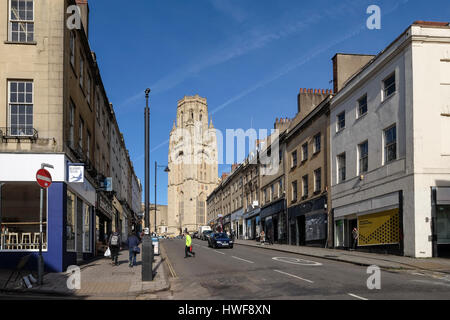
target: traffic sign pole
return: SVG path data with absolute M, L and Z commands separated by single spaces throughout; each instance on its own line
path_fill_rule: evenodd
M 43 163 L 41 165 L 41 169 L 37 172 L 36 176 L 36 180 L 40 187 L 40 228 L 39 245 L 38 268 L 38 284 L 41 285 L 43 284 L 44 265 L 44 261 L 42 253 L 43 239 L 43 214 L 44 192 L 44 187 L 45 189 L 49 188 L 52 183 L 52 179 L 51 175 L 48 171 L 44 169 L 46 167 L 51 168 L 55 168 L 51 165 Z M 48 239 L 48 234 L 47 237 Z

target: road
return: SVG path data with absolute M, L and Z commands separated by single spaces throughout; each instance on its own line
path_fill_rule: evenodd
M 360 300 L 425 299 L 450 299 L 450 277 L 435 276 L 421 272 L 391 271 L 382 270 L 380 279 L 381 289 L 368 290 L 367 281 L 371 274 L 367 274 L 367 267 L 329 260 L 309 257 L 270 250 L 239 245 L 235 245 L 233 249 L 209 249 L 206 241 L 193 240 L 196 257 L 184 258 L 184 240 L 162 240 L 162 245 L 168 261 L 176 276 L 171 279 L 172 289 L 171 295 L 162 298 L 167 299 L 182 299 L 205 300 L 211 299 L 224 300 L 254 299 L 261 300 L 319 299 Z

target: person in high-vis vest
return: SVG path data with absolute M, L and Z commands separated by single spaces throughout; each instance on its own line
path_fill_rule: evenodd
M 195 254 L 192 249 L 192 241 L 191 237 L 187 231 L 185 235 L 186 240 L 185 253 L 185 258 L 188 258 L 190 253 L 192 255 L 195 257 Z

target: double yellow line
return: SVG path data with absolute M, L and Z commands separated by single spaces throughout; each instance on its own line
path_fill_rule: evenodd
M 161 247 L 162 250 L 161 250 L 163 254 L 165 259 L 165 263 L 166 263 L 170 273 L 173 278 L 177 278 L 177 275 L 172 265 L 168 256 L 165 251 L 165 249 L 162 245 Z

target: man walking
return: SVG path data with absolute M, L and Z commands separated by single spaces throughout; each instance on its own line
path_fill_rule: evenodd
M 185 254 L 185 258 L 188 258 L 190 253 L 192 255 L 195 257 L 195 254 L 192 249 L 192 240 L 188 232 L 186 232 L 185 237 L 186 237 Z
M 139 246 L 140 242 L 137 236 L 133 233 L 131 233 L 128 238 L 129 258 L 129 267 L 131 268 L 134 266 L 136 266 L 136 255 L 141 252 Z
M 116 265 L 115 266 L 119 265 L 118 261 L 119 251 L 120 251 L 121 239 L 120 233 L 116 230 L 112 233 L 108 242 L 108 245 L 110 249 L 111 253 L 112 265 Z
M 357 242 L 359 237 L 359 233 L 357 228 L 355 228 L 357 227 L 353 228 L 352 232 L 353 240 L 353 244 L 352 249 L 355 250 L 357 245 Z

